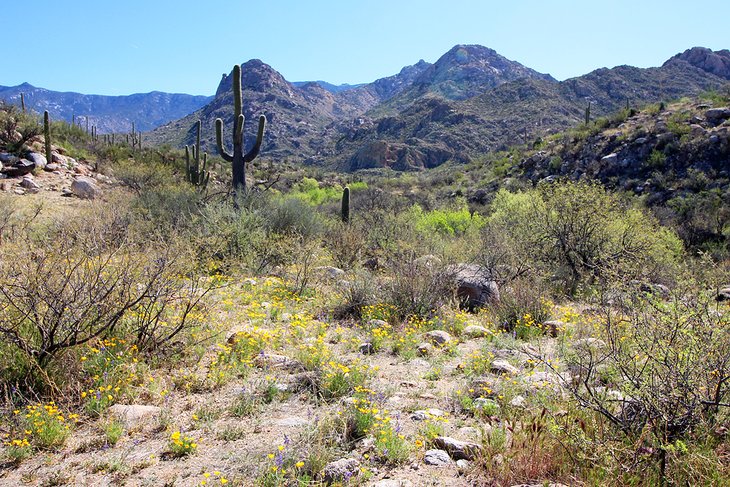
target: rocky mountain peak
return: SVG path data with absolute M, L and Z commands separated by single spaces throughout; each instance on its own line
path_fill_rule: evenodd
M 292 88 L 291 84 L 285 80 L 283 76 L 269 65 L 258 59 L 251 59 L 241 65 L 242 83 L 246 90 L 251 90 L 259 92 L 276 91 L 290 92 Z M 216 98 L 222 94 L 231 93 L 232 87 L 232 71 L 228 74 L 223 76 L 216 91 Z
M 726 49 L 717 51 L 702 47 L 694 47 L 685 51 L 670 58 L 664 65 L 666 65 L 683 61 L 689 64 L 705 71 L 730 80 L 730 51 Z
M 456 45 L 430 66 L 413 82 L 426 91 L 434 92 L 449 99 L 459 100 L 469 98 L 501 84 L 505 82 L 521 78 L 537 78 L 555 81 L 550 75 L 539 73 L 518 63 L 502 56 L 492 49 L 478 45 Z

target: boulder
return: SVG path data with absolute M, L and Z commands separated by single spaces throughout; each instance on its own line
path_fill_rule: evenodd
M 3 164 L 2 173 L 9 177 L 20 177 L 30 173 L 34 170 L 36 166 L 33 162 L 26 159 L 20 159 L 12 165 L 7 165 Z
M 726 107 L 719 107 L 717 108 L 711 108 L 705 112 L 705 117 L 710 124 L 717 125 L 726 119 L 730 118 L 730 108 Z
M 417 410 L 411 415 L 411 419 L 418 421 L 424 421 L 430 418 L 436 417 L 437 418 L 446 416 L 445 412 L 439 409 L 435 408 L 430 408 L 425 410 Z
M 40 186 L 35 182 L 31 175 L 25 175 L 20 183 L 21 187 L 22 187 L 30 191 L 31 192 L 37 192 L 40 190 Z
M 491 334 L 489 330 L 481 326 L 477 325 L 469 325 L 464 329 L 463 334 L 468 337 L 473 338 L 481 338 L 489 336 Z
M 616 163 L 618 159 L 618 155 L 616 153 L 612 153 L 608 155 L 601 158 L 601 163 L 609 165 L 612 165 Z
M 384 479 L 372 484 L 372 487 L 413 487 L 412 481 L 405 479 Z
M 417 347 L 417 354 L 420 356 L 428 356 L 433 353 L 434 348 L 432 347 L 434 346 L 427 342 L 421 342 Z
M 109 408 L 109 412 L 120 420 L 126 428 L 130 428 L 136 426 L 144 421 L 158 417 L 161 411 L 160 407 L 148 405 L 130 405 L 114 404 Z
M 439 448 L 448 452 L 450 457 L 456 460 L 462 459 L 469 460 L 473 460 L 478 456 L 482 449 L 480 445 L 472 442 L 462 441 L 447 437 L 440 436 L 434 439 L 434 444 Z
M 364 355 L 369 355 L 375 353 L 375 349 L 372 343 L 370 342 L 363 342 L 359 347 L 359 351 Z
M 71 185 L 71 190 L 74 195 L 82 199 L 95 199 L 101 196 L 101 190 L 94 180 L 92 178 L 80 176 L 76 178 Z
M 37 168 L 44 169 L 48 163 L 47 159 L 43 154 L 36 152 L 30 152 L 26 155 L 26 159 L 27 159 L 35 164 Z
M 428 465 L 439 466 L 446 466 L 451 465 L 453 461 L 447 451 L 440 449 L 432 449 L 425 452 L 424 458 L 424 462 Z
M 341 482 L 346 481 L 357 475 L 359 471 L 360 463 L 356 458 L 343 458 L 336 461 L 331 462 L 326 465 L 323 470 L 323 474 L 325 482 Z
M 499 302 L 500 296 L 498 287 L 495 281 L 491 278 L 491 274 L 485 267 L 475 264 L 458 264 L 447 268 L 447 272 L 453 275 L 456 285 L 456 293 L 463 306 L 469 309 L 476 309 L 487 304 Z
M 520 371 L 518 369 L 505 360 L 498 359 L 493 361 L 490 367 L 490 372 L 497 374 L 506 374 L 515 375 Z
M 426 333 L 425 336 L 426 340 L 435 346 L 443 346 L 451 342 L 453 339 L 449 333 L 445 331 L 441 330 L 433 330 Z

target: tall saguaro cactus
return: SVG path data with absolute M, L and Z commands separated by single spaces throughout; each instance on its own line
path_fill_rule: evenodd
M 341 219 L 343 223 L 350 223 L 350 189 L 346 186 L 343 190 L 342 198 L 341 203 Z
M 201 166 L 200 146 L 201 128 L 202 124 L 199 119 L 196 124 L 196 130 L 197 132 L 195 145 L 185 146 L 185 152 L 187 171 L 187 177 L 189 182 L 201 189 L 204 189 L 207 185 L 210 175 L 209 171 L 206 171 L 207 159 L 207 153 L 203 153 L 202 164 Z M 191 160 L 191 152 L 192 154 L 192 163 Z
M 25 101 L 24 93 L 21 92 L 20 94 L 20 98 L 21 102 L 22 112 L 24 113 L 26 112 Z
M 47 163 L 50 164 L 52 163 L 51 137 L 50 132 L 50 122 L 49 115 L 48 111 L 44 111 L 44 130 L 45 148 Z
M 217 149 L 219 153 L 224 160 L 232 163 L 233 185 L 234 194 L 240 191 L 246 193 L 246 164 L 254 160 L 258 154 L 262 143 L 266 120 L 265 116 L 260 115 L 256 142 L 249 152 L 244 152 L 243 128 L 245 119 L 242 110 L 241 65 L 236 65 L 233 69 L 234 118 L 233 133 L 233 153 L 227 152 L 223 145 L 222 136 L 223 121 L 219 118 L 215 121 Z

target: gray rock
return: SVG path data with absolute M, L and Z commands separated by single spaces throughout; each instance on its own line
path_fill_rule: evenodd
M 638 145 L 642 145 L 646 143 L 648 139 L 645 137 L 640 137 L 636 139 L 635 138 L 634 143 Z
M 707 121 L 713 124 L 718 124 L 726 119 L 730 118 L 730 108 L 726 107 L 719 107 L 717 108 L 712 108 L 706 111 L 705 114 Z
M 35 164 L 37 168 L 44 169 L 48 163 L 47 159 L 43 154 L 36 152 L 31 152 L 26 155 L 27 159 Z
M 519 395 L 517 395 L 511 400 L 509 404 L 513 407 L 519 408 L 523 408 L 526 407 L 526 400 L 523 396 Z
M 32 172 L 36 167 L 34 162 L 24 159 L 20 159 L 11 166 L 7 165 L 3 165 L 2 171 L 6 176 L 11 177 L 18 177 L 23 176 Z
M 433 330 L 425 333 L 425 338 L 432 344 L 438 346 L 443 346 L 449 343 L 453 340 L 451 336 L 448 332 L 441 330 Z
M 565 329 L 566 323 L 559 320 L 550 320 L 543 322 L 543 326 L 546 331 L 553 337 L 557 337 L 558 332 Z
M 451 457 L 448 452 L 440 449 L 432 449 L 425 452 L 424 461 L 427 465 L 440 466 L 447 466 L 453 464 L 453 461 Z
M 31 175 L 25 175 L 20 183 L 21 187 L 22 187 L 26 189 L 30 192 L 37 192 L 40 190 L 40 186 L 35 182 Z
M 700 136 L 704 135 L 706 131 L 705 130 L 701 125 L 697 124 L 691 124 L 690 127 L 692 136 Z
M 413 487 L 412 481 L 405 479 L 384 479 L 372 484 L 372 487 Z
M 480 338 L 489 336 L 491 334 L 489 330 L 481 326 L 477 325 L 469 325 L 464 329 L 463 334 L 468 337 L 473 338 Z
M 330 482 L 343 481 L 351 478 L 357 475 L 359 471 L 360 463 L 356 458 L 344 458 L 328 463 L 323 470 L 324 478 L 325 482 Z
M 489 272 L 485 267 L 474 264 L 456 264 L 458 265 L 448 267 L 447 272 L 453 275 L 456 285 L 457 296 L 465 307 L 472 309 L 478 308 L 488 304 L 499 302 L 500 298 L 499 290 L 497 284 L 492 278 Z
M 468 460 L 462 459 L 458 460 L 457 459 L 456 465 L 460 472 L 463 472 L 467 470 L 471 464 Z
M 372 319 L 368 321 L 368 326 L 371 328 L 381 328 L 388 325 L 386 321 L 378 319 Z
M 411 415 L 411 419 L 418 421 L 424 421 L 430 418 L 435 417 L 442 417 L 447 416 L 445 412 L 439 409 L 435 408 L 430 408 L 425 410 L 417 410 Z
M 518 369 L 505 360 L 498 359 L 493 361 L 490 367 L 490 372 L 498 374 L 508 374 L 515 375 L 520 371 Z
M 482 449 L 480 445 L 472 442 L 462 441 L 447 437 L 440 436 L 434 439 L 434 443 L 437 447 L 446 451 L 453 459 L 458 460 L 460 459 L 471 460 L 475 459 L 480 453 Z
M 49 172 L 53 172 L 59 170 L 60 170 L 61 166 L 55 163 L 50 163 L 52 164 L 46 164 L 46 166 L 42 169 L 45 171 Z
M 602 163 L 611 165 L 616 163 L 618 160 L 618 156 L 616 153 L 612 153 L 608 155 L 601 158 Z
M 2 164 L 12 165 L 18 161 L 19 159 L 18 157 L 12 154 L 5 152 L 0 152 L 0 167 L 2 167 Z
M 65 166 L 69 165 L 68 164 L 66 157 L 60 154 L 53 152 L 52 155 L 52 161 L 50 161 Z
M 276 421 L 275 423 L 277 426 L 290 427 L 298 427 L 307 425 L 311 422 L 303 418 L 297 417 L 287 417 Z
M 365 355 L 369 355 L 375 353 L 375 350 L 373 344 L 369 342 L 365 342 L 360 345 L 359 348 L 360 353 L 364 354 Z
M 82 199 L 95 199 L 101 196 L 101 190 L 94 180 L 91 178 L 80 176 L 74 180 L 71 186 L 71 190 L 74 195 Z
M 331 266 L 325 266 L 315 269 L 320 272 L 329 279 L 334 280 L 341 278 L 345 274 L 344 270 Z
M 417 354 L 420 356 L 427 356 L 433 353 L 434 348 L 432 347 L 434 346 L 427 342 L 421 342 L 417 347 Z
M 158 417 L 161 411 L 160 407 L 148 405 L 130 405 L 114 404 L 109 408 L 109 412 L 122 422 L 126 428 L 130 428 L 148 420 Z

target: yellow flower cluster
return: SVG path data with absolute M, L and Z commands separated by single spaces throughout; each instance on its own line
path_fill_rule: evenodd
M 14 415 L 20 420 L 18 425 L 23 434 L 23 438 L 10 440 L 10 446 L 22 447 L 27 446 L 31 443 L 40 448 L 53 448 L 61 446 L 65 441 L 73 424 L 78 421 L 78 414 L 64 415 L 52 400 L 46 404 L 27 405 L 24 415 L 20 410 L 13 410 Z
M 170 437 L 170 449 L 175 456 L 183 456 L 191 454 L 195 452 L 198 445 L 193 438 L 184 435 L 179 431 L 174 431 Z
M 210 482 L 217 480 L 220 485 L 226 485 L 229 481 L 224 475 L 224 474 L 219 471 L 215 471 L 211 473 L 209 472 L 205 472 L 202 474 L 204 478 L 200 483 L 201 486 L 211 485 Z

